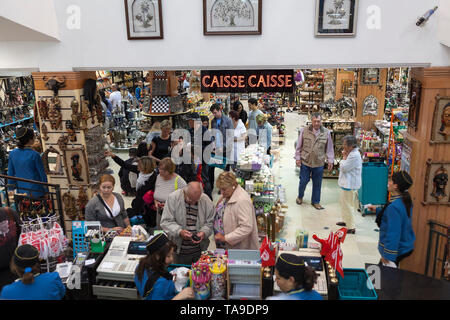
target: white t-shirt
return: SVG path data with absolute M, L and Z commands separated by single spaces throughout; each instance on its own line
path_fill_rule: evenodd
M 112 105 L 113 109 L 113 110 L 120 106 L 122 98 L 121 92 L 119 91 L 115 91 L 110 94 L 110 101 Z

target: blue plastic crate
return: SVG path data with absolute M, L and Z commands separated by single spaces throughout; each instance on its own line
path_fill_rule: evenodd
M 368 162 L 363 164 L 362 169 L 362 185 L 358 193 L 359 197 L 359 200 L 362 205 L 370 204 L 377 205 L 385 205 L 387 198 L 388 171 L 388 167 L 384 163 L 374 162 Z
M 339 273 L 337 273 L 338 281 L 339 281 L 338 288 L 338 295 L 340 300 L 377 300 L 378 298 L 375 290 L 371 281 L 368 281 L 369 277 L 365 269 L 343 269 L 344 273 L 344 277 L 343 279 Z
M 212 154 L 211 157 L 210 161 L 208 164 L 209 166 L 219 168 L 223 170 L 226 168 L 227 163 L 227 159 L 223 157 L 216 155 Z

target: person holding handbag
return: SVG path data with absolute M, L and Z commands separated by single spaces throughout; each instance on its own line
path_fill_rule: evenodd
M 101 177 L 100 181 L 99 194 L 91 199 L 86 206 L 85 213 L 85 221 L 100 221 L 103 232 L 107 233 L 110 229 L 121 233 L 126 227 L 130 226 L 130 221 L 126 212 L 123 198 L 120 194 L 113 192 L 115 184 L 115 180 L 113 176 L 106 174 Z

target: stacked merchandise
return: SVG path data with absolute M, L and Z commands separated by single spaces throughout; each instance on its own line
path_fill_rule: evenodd
M 308 70 L 303 70 L 304 80 L 298 88 L 297 91 L 300 99 L 299 103 L 300 107 L 299 113 L 303 114 L 312 112 L 319 111 L 320 104 L 324 101 L 324 69 L 306 69 Z
M 5 172 L 7 165 L 7 153 L 15 147 L 15 130 L 18 125 L 26 126 L 32 128 L 34 115 L 33 110 L 34 100 L 35 102 L 33 81 L 31 77 L 26 77 L 14 78 L 11 77 L 0 79 L 0 158 L 0 171 Z
M 357 138 L 360 151 L 362 153 L 363 161 L 367 161 L 370 159 L 379 159 L 386 158 L 386 152 L 387 146 L 382 143 L 382 139 L 377 135 L 375 131 L 371 130 L 369 131 L 358 129 L 355 136 Z
M 388 82 L 386 86 L 385 105 L 385 116 L 386 120 L 391 121 L 392 110 L 397 109 L 403 110 L 403 113 L 406 113 L 406 119 L 409 109 L 409 68 L 393 68 L 388 70 Z

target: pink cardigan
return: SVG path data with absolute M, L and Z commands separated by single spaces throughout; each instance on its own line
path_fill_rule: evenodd
M 259 240 L 254 206 L 249 195 L 245 190 L 238 186 L 227 204 L 224 213 L 223 222 L 225 235 L 225 239 L 228 244 L 228 249 L 240 249 L 255 250 L 259 249 Z

